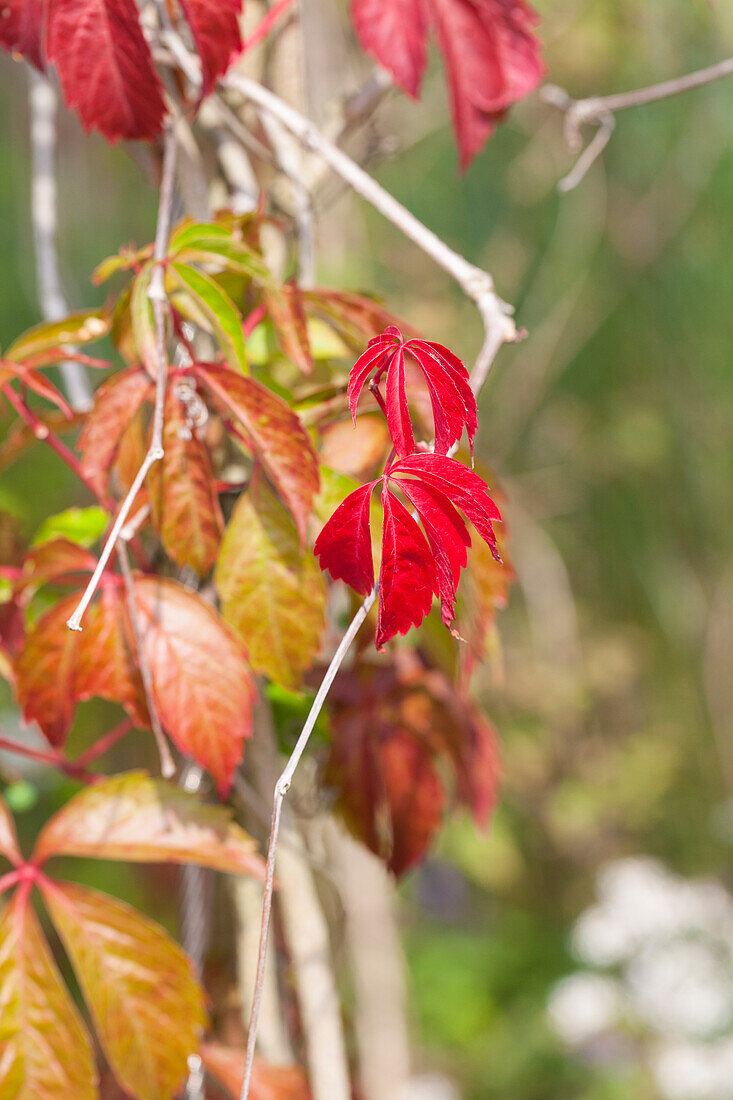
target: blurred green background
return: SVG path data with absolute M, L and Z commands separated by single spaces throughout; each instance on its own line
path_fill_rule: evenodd
M 474 687 L 501 734 L 504 776 L 502 800 L 489 836 L 477 836 L 468 820 L 451 820 L 427 864 L 401 887 L 415 1043 L 421 1067 L 445 1074 L 468 1100 L 607 1100 L 662 1097 L 647 1030 L 624 1024 L 625 1043 L 590 1053 L 563 1043 L 547 1018 L 553 983 L 578 966 L 569 941 L 574 920 L 594 901 L 598 873 L 609 861 L 632 855 L 654 857 L 685 879 L 712 875 L 731 885 L 733 789 L 733 375 L 733 79 L 619 116 L 611 144 L 577 190 L 562 196 L 555 187 L 573 161 L 563 142 L 560 116 L 534 96 L 510 115 L 465 177 L 459 177 L 437 61 L 422 106 L 391 97 L 379 110 L 378 128 L 397 137 L 396 152 L 374 168 L 380 180 L 436 232 L 492 274 L 530 337 L 501 353 L 481 399 L 479 452 L 505 495 L 517 584 L 501 623 L 501 653 Z M 733 52 L 733 5 L 695 0 L 538 0 L 550 77 L 576 97 L 643 86 L 711 63 Z M 373 290 L 432 338 L 443 340 L 470 361 L 480 341 L 479 320 L 451 283 L 377 216 L 342 195 L 320 217 L 320 262 L 323 281 Z M 128 240 L 148 241 L 154 225 L 155 194 L 129 154 L 83 134 L 68 116 L 62 128 L 60 245 L 65 289 L 75 307 L 103 300 L 87 279 L 94 264 Z M 25 72 L 0 58 L 0 158 L 1 345 L 37 319 L 30 230 Z M 30 537 L 43 516 L 76 501 L 75 488 L 53 455 L 39 448 L 3 474 L 0 499 Z M 30 784 L 9 788 L 29 834 L 67 792 L 34 772 Z M 713 1087 L 700 1097 L 721 1100 L 733 1093 Z M 126 889 L 115 868 L 115 891 Z

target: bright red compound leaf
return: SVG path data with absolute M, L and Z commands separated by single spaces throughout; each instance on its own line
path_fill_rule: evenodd
M 369 506 L 372 490 L 381 480 L 384 511 L 382 557 L 379 581 L 379 613 L 376 640 L 378 649 L 395 634 L 405 634 L 413 625 L 418 626 L 431 608 L 433 594 L 440 598 L 443 621 L 450 629 L 455 616 L 456 591 L 461 571 L 465 566 L 470 539 L 461 510 L 498 559 L 493 523 L 502 518 L 482 479 L 461 463 L 442 455 L 423 453 L 404 456 L 388 466 L 382 478 L 366 484 L 347 497 L 322 529 L 313 549 L 323 569 L 327 569 L 335 579 L 342 579 L 363 596 L 373 587 L 372 552 L 369 521 Z M 400 490 L 416 510 L 425 531 L 425 535 L 399 499 L 389 489 L 390 482 Z
M 180 0 L 182 9 L 190 28 L 202 68 L 202 97 L 209 94 L 217 78 L 223 74 L 235 60 L 242 48 L 239 20 L 242 9 L 242 0 Z
M 166 111 L 162 85 L 141 28 L 134 0 L 48 0 L 47 47 L 48 58 L 56 67 L 67 105 L 77 110 L 85 130 L 97 129 L 112 143 L 120 139 L 137 140 L 153 140 L 161 131 Z
M 386 404 L 387 418 L 397 456 L 412 454 L 415 446 L 407 399 L 405 352 L 416 363 L 424 376 L 430 397 L 435 427 L 435 452 L 444 455 L 460 438 L 465 426 L 471 448 L 478 427 L 476 403 L 465 365 L 443 345 L 414 338 L 404 341 L 400 329 L 389 325 L 381 335 L 371 340 L 365 352 L 358 358 L 351 371 L 347 390 L 352 417 L 355 421 L 358 402 L 364 386 L 370 377 L 375 384 L 386 374 Z
M 493 131 L 507 109 L 537 86 L 545 72 L 538 41 L 533 32 L 538 17 L 525 0 L 352 0 L 352 16 L 357 34 L 364 49 L 391 73 L 397 85 L 412 96 L 418 96 L 427 61 L 426 44 L 428 28 L 433 28 L 444 58 L 454 129 L 459 150 L 461 168 L 465 169 Z

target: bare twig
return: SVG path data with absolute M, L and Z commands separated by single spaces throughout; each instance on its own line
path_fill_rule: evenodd
M 53 86 L 46 77 L 30 68 L 29 77 L 30 136 L 32 169 L 31 194 L 31 213 L 35 259 L 36 281 L 42 314 L 47 321 L 59 320 L 68 314 L 69 308 L 62 287 L 59 269 L 57 243 L 56 131 L 57 94 Z M 70 405 L 76 411 L 88 411 L 92 403 L 92 391 L 85 371 L 80 363 L 69 360 L 60 363 L 61 374 Z
M 117 547 L 117 553 L 125 588 L 128 611 L 133 632 L 146 703 L 154 736 L 160 757 L 161 773 L 166 779 L 175 775 L 175 765 L 160 721 L 153 690 L 152 673 L 144 649 L 144 641 L 126 543 L 120 541 Z
M 488 341 L 501 343 L 515 341 L 518 332 L 511 316 L 511 307 L 497 295 L 491 276 L 459 255 L 429 229 L 344 152 L 326 138 L 313 123 L 270 91 L 247 77 L 234 72 L 222 82 L 224 87 L 237 92 L 279 121 L 299 139 L 307 150 L 317 155 L 359 195 L 368 202 L 442 268 L 454 278 L 464 292 L 476 305 L 482 319 Z M 489 348 L 485 358 L 491 358 Z
M 590 143 L 580 155 L 573 169 L 557 186 L 562 191 L 569 191 L 579 184 L 607 144 L 615 125 L 615 113 L 632 107 L 641 106 L 677 95 L 708 84 L 733 74 L 733 58 L 729 58 L 706 68 L 655 85 L 627 92 L 576 100 L 560 87 L 550 84 L 544 86 L 540 94 L 544 101 L 565 113 L 564 127 L 566 140 L 571 150 L 579 153 L 582 148 L 581 127 L 586 124 L 596 124 L 599 128 Z
M 148 295 L 153 305 L 155 323 L 157 354 L 157 372 L 151 443 L 142 464 L 119 510 L 96 567 L 79 604 L 66 625 L 72 630 L 81 630 L 81 620 L 95 592 L 108 561 L 115 547 L 133 504 L 150 468 L 163 457 L 163 428 L 165 395 L 168 365 L 166 347 L 166 297 L 164 283 L 164 263 L 170 226 L 176 159 L 176 141 L 174 128 L 171 124 L 165 134 L 162 176 L 154 252 L 155 267 L 152 274 Z

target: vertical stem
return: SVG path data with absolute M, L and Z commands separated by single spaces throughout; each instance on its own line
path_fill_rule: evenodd
M 151 278 L 149 296 L 153 304 L 156 332 L 157 362 L 156 390 L 151 443 L 144 460 L 119 510 L 94 572 L 76 609 L 66 624 L 70 630 L 81 630 L 81 620 L 98 586 L 100 578 L 115 547 L 130 510 L 150 468 L 164 456 L 162 440 L 168 365 L 166 346 L 166 309 L 167 301 L 164 282 L 164 264 L 170 227 L 176 160 L 176 137 L 172 123 L 165 133 L 162 175 L 154 251 L 155 268 Z
M 63 318 L 68 312 L 68 304 L 63 293 L 58 261 L 57 234 L 56 133 L 57 92 L 47 78 L 31 68 L 29 74 L 30 139 L 31 149 L 31 208 L 37 289 L 42 313 L 46 320 L 53 321 Z M 67 396 L 72 407 L 78 411 L 88 411 L 92 403 L 92 393 L 86 373 L 80 364 L 71 360 L 60 363 L 60 368 Z

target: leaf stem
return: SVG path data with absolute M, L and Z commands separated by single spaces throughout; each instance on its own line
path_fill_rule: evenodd
M 16 868 L 0 877 L 0 894 L 14 886 L 21 880 L 22 874 L 21 868 Z
M 166 349 L 166 295 L 164 281 L 164 268 L 171 217 L 177 150 L 175 131 L 171 123 L 165 134 L 162 175 L 154 251 L 155 267 L 150 281 L 149 296 L 153 304 L 156 336 L 157 364 L 156 386 L 151 443 L 141 466 L 119 510 L 96 567 L 77 607 L 67 623 L 69 630 L 81 630 L 81 620 L 95 592 L 137 495 L 144 482 L 149 469 L 164 456 L 162 439 L 168 364 Z
M 76 758 L 73 764 L 77 767 L 86 768 L 104 754 L 133 729 L 133 722 L 129 719 L 124 719 L 100 738 L 91 746 Z
M 42 750 L 33 748 L 4 737 L 0 737 L 0 749 L 20 755 L 34 761 L 59 770 L 71 778 L 87 784 L 96 781 L 99 777 L 87 771 L 82 763 L 78 761 L 68 761 L 59 753 L 52 750 Z

